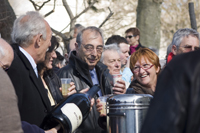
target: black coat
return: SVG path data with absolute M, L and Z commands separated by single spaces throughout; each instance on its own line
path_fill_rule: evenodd
M 49 70 L 49 72 L 44 74 L 44 78 L 45 82 L 47 85 L 56 104 L 60 102 L 62 99 L 63 101 L 63 97 L 61 91 L 60 93 L 61 82 L 59 78 L 56 73 L 52 70 Z
M 59 70 L 58 73 L 57 73 L 60 78 L 72 78 L 73 82 L 74 81 L 77 91 L 79 91 L 83 89 L 92 87 L 93 85 L 91 77 L 89 72 L 89 68 L 87 64 L 87 63 L 84 62 L 76 57 L 76 53 L 74 50 L 71 54 L 68 65 Z M 92 111 L 90 112 L 88 117 L 77 130 L 78 133 L 99 133 L 103 130 L 99 127 L 98 122 L 99 114 L 96 110 L 96 105 L 94 105 Z M 99 61 L 95 67 L 99 81 L 99 82 L 101 89 L 103 95 L 108 94 L 112 94 L 112 87 L 109 81 L 113 79 L 110 76 L 109 71 L 105 65 L 100 62 Z
M 175 56 L 166 66 L 159 76 L 158 79 L 155 94 L 154 92 L 154 97 L 151 103 L 142 128 L 141 133 L 199 133 L 200 131 L 200 72 L 200 51 L 192 52 Z
M 51 107 L 50 102 L 48 98 L 46 89 L 44 87 L 41 79 L 39 75 L 38 79 L 29 61 L 26 57 L 19 49 L 18 45 L 14 43 L 13 47 L 15 52 L 15 56 L 11 66 L 8 71 L 8 74 L 14 86 L 16 93 L 18 97 L 18 102 L 19 110 L 22 122 L 23 121 L 25 121 L 31 124 L 36 124 L 34 125 L 40 126 L 43 120 L 47 113 L 47 112 L 51 110 Z

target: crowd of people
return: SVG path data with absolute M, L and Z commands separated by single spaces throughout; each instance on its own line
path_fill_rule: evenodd
M 199 58 L 200 54 L 199 49 L 199 33 L 195 30 L 188 28 L 179 29 L 174 35 L 172 41 L 167 50 L 166 63 L 164 67 L 161 67 L 158 55 L 149 48 L 145 47 L 145 44 L 140 44 L 140 32 L 138 28 L 130 28 L 125 31 L 125 37 L 118 35 L 112 35 L 105 43 L 102 30 L 94 26 L 85 27 L 79 24 L 75 24 L 73 39 L 69 42 L 68 55 L 67 59 L 56 50 L 59 46 L 59 41 L 53 34 L 47 21 L 37 12 L 31 11 L 17 18 L 13 25 L 13 29 L 11 34 L 12 42 L 10 45 L 0 37 L 0 65 L 2 69 L 0 69 L 1 76 L 0 84 L 1 94 L 1 118 L 0 131 L 5 132 L 44 133 L 57 133 L 61 127 L 59 124 L 51 129 L 42 129 L 43 121 L 46 115 L 60 102 L 65 98 L 75 93 L 86 93 L 93 85 L 98 84 L 101 88 L 91 101 L 91 110 L 86 120 L 76 129 L 74 133 L 107 133 L 106 128 L 102 126 L 105 121 L 106 114 L 99 113 L 103 106 L 99 101 L 98 97 L 113 94 L 149 94 L 154 97 L 151 103 L 143 125 L 141 129 L 141 133 L 146 133 L 151 132 L 155 133 L 190 132 L 200 132 L 199 120 L 200 116 L 198 114 L 200 107 L 199 69 L 200 65 Z M 68 94 L 63 96 L 60 78 L 72 78 Z M 121 75 L 121 79 L 118 79 L 116 83 L 113 82 L 113 74 Z

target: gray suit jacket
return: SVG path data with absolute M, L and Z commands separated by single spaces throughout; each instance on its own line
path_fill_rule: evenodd
M 9 78 L 2 68 L 0 68 L 0 104 L 0 132 L 3 133 L 23 133 L 22 129 L 21 128 L 21 122 L 20 118 L 19 113 L 17 102 L 17 96 L 16 96 L 14 88 Z

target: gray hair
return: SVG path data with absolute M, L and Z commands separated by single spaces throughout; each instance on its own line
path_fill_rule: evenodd
M 113 51 L 118 53 L 119 55 L 121 52 L 121 51 L 119 47 L 118 47 L 116 43 L 112 43 L 114 44 L 104 45 L 104 46 L 103 50 L 100 61 L 103 63 L 104 59 L 104 52 L 107 51 Z
M 200 40 L 199 38 L 199 34 L 196 30 L 188 28 L 185 28 L 177 30 L 173 37 L 173 39 L 171 45 L 173 46 L 174 45 L 178 48 L 180 45 L 184 37 L 192 36 L 198 38 L 196 39 Z
M 167 48 L 167 57 L 169 54 L 172 50 L 172 44 L 169 44 Z
M 104 40 L 102 30 L 101 29 L 94 26 L 89 26 L 91 27 L 88 27 L 80 31 L 77 36 L 76 41 L 77 42 L 79 47 L 81 46 L 83 40 L 82 36 L 84 32 L 84 31 L 89 30 L 92 32 L 94 32 L 96 36 L 97 36 L 99 33 L 102 38 L 103 43 L 104 45 Z
M 76 24 L 74 28 L 75 29 L 77 29 L 77 33 L 78 33 L 85 28 L 85 27 L 80 24 Z
M 14 23 L 13 28 L 11 35 L 13 43 L 17 43 L 19 45 L 23 47 L 25 47 L 29 46 L 30 42 L 31 44 L 33 40 L 33 37 L 39 34 L 42 34 L 42 37 L 45 41 L 46 39 L 46 28 L 45 21 L 42 15 L 41 15 L 37 12 L 33 11 L 29 11 L 31 12 L 28 12 L 24 15 L 23 15 L 16 19 Z

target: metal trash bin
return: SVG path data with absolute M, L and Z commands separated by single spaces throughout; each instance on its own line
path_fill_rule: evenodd
M 153 97 L 154 96 L 152 96 L 148 94 L 124 94 L 120 95 L 114 95 L 108 98 L 107 101 L 106 110 L 107 108 L 107 132 L 110 133 L 139 133 L 141 127 L 148 109 L 150 102 Z

